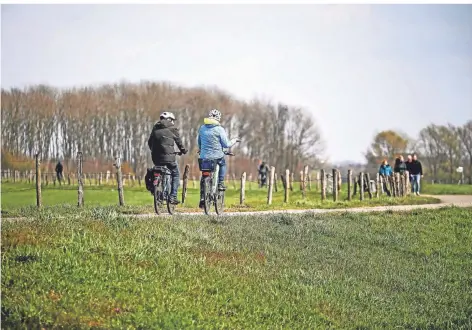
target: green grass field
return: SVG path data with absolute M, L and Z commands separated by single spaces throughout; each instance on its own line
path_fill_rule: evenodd
M 403 198 L 391 198 L 383 196 L 369 200 L 367 193 L 364 201 L 359 201 L 359 195 L 355 196 L 351 202 L 347 201 L 347 188 L 343 187 L 337 203 L 333 202 L 332 197 L 328 195 L 327 200 L 321 203 L 320 193 L 313 190 L 307 192 L 307 196 L 304 200 L 298 187 L 294 187 L 294 191 L 290 193 L 290 203 L 284 203 L 282 186 L 273 195 L 273 205 L 267 205 L 267 189 L 258 189 L 254 183 L 252 189 L 246 188 L 246 199 L 244 205 L 239 204 L 239 187 L 234 188 L 230 182 L 226 194 L 226 210 L 231 211 L 245 211 L 279 209 L 337 208 L 341 208 L 365 206 L 392 205 L 420 204 L 436 203 L 440 201 L 434 198 L 421 196 L 411 196 Z M 1 192 L 2 215 L 11 216 L 31 211 L 36 204 L 36 192 L 33 184 L 19 183 L 2 183 Z M 126 207 L 120 212 L 143 213 L 153 213 L 153 196 L 142 187 L 136 186 L 134 187 L 125 187 L 124 196 Z M 50 185 L 42 188 L 43 203 L 45 207 L 65 204 L 70 205 L 77 205 L 77 186 L 56 186 Z M 84 187 L 85 205 L 89 207 L 118 205 L 118 193 L 115 186 L 93 186 Z M 177 212 L 198 211 L 199 191 L 190 184 L 187 199 L 183 205 L 178 206 Z
M 134 219 L 100 208 L 103 212 L 85 210 L 80 218 L 60 218 L 51 213 L 31 221 L 3 221 L 2 226 L 2 328 L 43 328 L 86 329 L 90 328 L 139 329 L 257 329 L 370 329 L 374 328 L 443 329 L 471 329 L 472 323 L 472 209 L 449 208 L 436 210 L 418 210 L 405 213 L 306 215 L 240 216 L 223 219 L 199 216 L 161 219 Z
M 421 185 L 421 190 L 423 194 L 442 195 L 472 195 L 472 185 L 468 184 L 461 185 L 453 184 L 429 184 L 423 182 Z

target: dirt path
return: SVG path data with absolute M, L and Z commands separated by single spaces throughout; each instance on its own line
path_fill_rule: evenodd
M 270 214 L 282 214 L 286 213 L 295 214 L 305 213 L 320 214 L 325 213 L 348 212 L 359 213 L 391 211 L 405 211 L 417 209 L 435 209 L 449 206 L 466 207 L 472 207 L 472 195 L 422 195 L 425 196 L 432 197 L 440 199 L 442 202 L 435 204 L 411 205 L 379 206 L 371 207 L 346 208 L 334 209 L 308 209 L 286 210 L 255 211 L 243 212 L 226 212 L 221 216 L 248 216 Z M 183 213 L 179 213 L 179 215 L 187 216 L 196 215 L 202 215 L 203 211 L 200 213 L 189 212 Z M 156 214 L 143 214 L 135 216 L 139 218 L 152 217 L 156 217 Z M 217 215 L 214 212 L 214 208 L 212 208 L 212 214 Z M 163 214 L 162 216 L 170 216 L 167 214 Z
M 342 212 L 362 213 L 392 211 L 406 211 L 418 209 L 436 209 L 449 206 L 466 207 L 472 207 L 472 195 L 422 195 L 440 199 L 442 202 L 435 204 L 411 205 L 381 206 L 350 208 L 326 209 L 308 209 L 286 210 L 253 211 L 245 212 L 226 212 L 221 216 L 251 216 L 258 215 L 281 214 L 295 214 L 308 213 L 317 214 Z M 181 216 L 187 216 L 204 215 L 203 211 L 199 212 L 195 212 L 175 213 Z M 130 217 L 139 218 L 157 217 L 153 212 L 148 214 L 130 215 Z M 2 218 L 2 221 L 12 221 L 27 220 L 28 218 L 21 218 Z M 158 216 L 160 217 L 169 217 L 169 214 L 165 213 Z M 213 207 L 211 215 L 216 215 Z

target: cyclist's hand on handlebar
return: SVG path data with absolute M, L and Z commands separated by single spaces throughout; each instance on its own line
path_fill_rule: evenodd
M 231 139 L 231 143 L 234 144 L 242 141 L 241 140 L 239 137 L 235 137 L 237 138 L 233 138 Z

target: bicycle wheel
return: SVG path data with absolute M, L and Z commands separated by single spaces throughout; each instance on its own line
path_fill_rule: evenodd
M 171 181 L 168 177 L 167 179 L 166 177 L 165 184 L 163 184 L 163 188 L 165 185 L 166 189 L 166 200 L 168 213 L 172 215 L 174 213 L 176 206 L 175 204 L 170 203 L 170 199 L 171 195 L 170 196 L 171 186 Z
M 157 215 L 161 214 L 160 213 L 160 208 L 162 203 L 161 196 L 161 188 L 160 181 L 158 181 L 158 182 L 154 187 L 154 208 Z
M 210 211 L 211 203 L 211 189 L 210 180 L 208 177 L 204 179 L 203 194 L 204 192 L 204 210 L 206 215 L 209 215 Z
M 223 213 L 224 211 L 224 203 L 225 191 L 217 191 L 216 195 L 215 204 L 215 209 L 217 214 L 219 215 Z

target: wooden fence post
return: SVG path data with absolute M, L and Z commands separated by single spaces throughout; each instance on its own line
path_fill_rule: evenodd
M 240 195 L 240 205 L 243 205 L 245 200 L 245 190 L 246 176 L 246 172 L 243 172 L 241 176 L 241 180 Z
M 36 203 L 38 208 L 41 208 L 42 203 L 41 186 L 41 174 L 40 161 L 39 154 L 38 152 L 35 156 L 36 160 Z
M 306 194 L 308 178 L 308 165 L 305 165 L 304 167 L 302 179 L 303 181 L 303 197 L 306 198 Z
M 320 186 L 321 180 L 320 171 L 317 171 L 316 174 L 316 190 L 319 191 L 320 191 Z
M 252 178 L 252 173 L 250 173 L 249 176 L 248 180 L 249 182 L 249 190 L 252 190 L 252 182 L 253 176 Z
M 339 198 L 339 194 L 342 190 L 342 177 L 341 173 L 339 169 L 335 170 L 337 171 L 337 183 L 338 187 L 337 192 L 338 192 L 338 196 Z
M 338 173 L 337 169 L 333 169 L 332 171 L 333 179 L 333 201 L 336 202 L 337 202 L 338 196 Z
M 369 197 L 369 199 L 373 199 L 371 198 L 373 197 L 372 192 L 370 178 L 370 173 L 366 173 L 365 176 L 365 178 L 367 182 L 367 189 Z
M 363 201 L 364 199 L 364 174 L 362 171 L 359 175 L 359 184 L 360 200 Z
M 321 195 L 321 199 L 323 202 L 326 198 L 326 177 L 324 169 L 321 169 L 320 173 Z
M 271 205 L 272 203 L 273 187 L 274 183 L 275 171 L 275 167 L 273 166 L 271 166 L 270 173 L 269 182 L 268 193 L 268 197 L 267 201 L 268 205 Z
M 116 176 L 117 177 L 118 189 L 119 205 L 122 206 L 124 205 L 123 185 L 123 181 L 121 169 L 121 161 L 119 156 L 115 158 L 115 162 L 114 166 L 115 166 L 117 171 Z
M 398 197 L 399 197 L 399 187 L 398 176 L 397 178 L 396 174 L 393 174 L 395 189 L 395 196 Z
M 290 184 L 290 190 L 293 191 L 294 174 L 293 172 L 292 172 L 290 178 L 290 182 L 289 180 Z
M 304 198 L 304 189 L 303 185 L 304 181 L 304 174 L 303 170 L 301 171 L 300 172 L 300 180 L 299 185 L 301 193 L 302 191 L 302 195 Z
M 185 167 L 183 177 L 182 197 L 182 204 L 184 203 L 187 195 L 188 178 L 189 174 L 190 166 L 188 163 Z
M 77 155 L 78 160 L 77 171 L 78 191 L 78 207 L 79 207 L 83 206 L 84 202 L 83 179 L 82 181 L 83 160 L 83 156 L 82 152 L 78 152 Z
M 359 185 L 359 181 L 358 176 L 354 176 L 353 179 L 353 195 L 354 197 L 357 193 L 358 185 Z
M 108 169 L 106 173 L 105 183 L 108 184 L 110 176 L 110 172 Z
M 276 172 L 274 175 L 274 184 L 275 192 L 278 192 L 278 177 Z
M 396 187 L 394 175 L 392 175 L 386 178 L 389 180 L 390 184 L 390 186 L 391 196 L 396 197 Z
M 288 203 L 289 201 L 289 185 L 290 171 L 287 169 L 286 168 L 284 179 L 283 177 L 284 193 L 284 203 Z
M 312 191 L 310 190 L 312 190 L 312 186 L 311 175 L 309 172 L 307 176 L 308 186 L 308 190 Z
M 406 183 L 406 194 L 407 196 L 411 194 L 411 189 L 410 182 L 409 177 L 410 179 L 409 172 L 407 171 L 404 172 Z
M 376 175 L 376 181 L 375 179 L 376 187 L 376 198 L 379 198 L 380 196 L 380 175 L 378 172 Z
M 405 195 L 405 188 L 404 175 L 402 175 L 399 173 L 394 173 L 398 175 L 399 181 L 399 193 L 400 197 L 404 197 Z
M 352 197 L 352 171 L 353 170 L 349 169 L 347 175 L 347 187 L 348 201 L 351 201 Z

